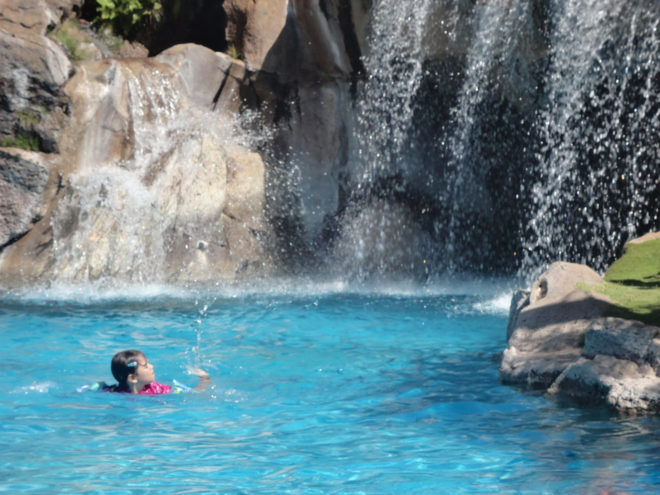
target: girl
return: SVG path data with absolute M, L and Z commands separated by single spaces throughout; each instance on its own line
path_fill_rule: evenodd
M 106 391 L 154 395 L 183 392 L 187 388 L 177 383 L 172 387 L 155 381 L 154 367 L 140 350 L 125 350 L 114 355 L 111 362 L 111 370 L 114 377 L 117 381 L 117 385 L 103 387 Z M 210 380 L 209 374 L 200 369 L 190 369 L 190 373 L 199 376 L 199 384 L 193 389 L 199 391 L 205 389 Z

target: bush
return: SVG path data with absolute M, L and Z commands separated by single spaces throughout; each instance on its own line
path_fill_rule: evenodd
M 161 16 L 162 4 L 157 0 L 96 0 L 97 5 L 96 9 L 97 15 L 95 22 L 102 24 L 110 25 L 115 33 L 125 37 L 133 37 L 137 31 L 151 22 L 158 22 Z

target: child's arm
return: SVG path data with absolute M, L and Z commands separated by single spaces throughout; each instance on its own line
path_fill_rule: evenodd
M 190 367 L 187 371 L 190 374 L 198 376 L 199 380 L 198 385 L 193 389 L 196 391 L 202 391 L 206 389 L 211 380 L 210 375 L 205 371 L 199 368 Z

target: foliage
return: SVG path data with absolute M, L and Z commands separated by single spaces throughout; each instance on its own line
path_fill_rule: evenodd
M 97 6 L 97 17 L 94 21 L 102 24 L 111 25 L 116 34 L 128 37 L 132 35 L 139 29 L 151 21 L 158 21 L 161 15 L 162 5 L 158 0 L 96 0 Z
M 10 147 L 19 148 L 30 151 L 39 151 L 39 141 L 37 136 L 32 134 L 25 134 L 21 133 L 13 137 L 5 138 L 0 141 L 0 147 Z
M 636 284 L 642 284 L 660 286 L 660 239 L 655 239 L 644 242 L 626 245 L 624 255 L 618 260 L 612 264 L 603 278 L 609 282 L 626 284 L 630 279 Z
M 227 55 L 228 55 L 234 59 L 240 59 L 242 58 L 242 54 L 239 48 L 234 44 L 229 44 L 226 51 Z
M 86 37 L 81 33 L 78 21 L 74 19 L 69 19 L 59 26 L 53 31 L 52 36 L 64 46 L 66 47 L 74 61 L 78 62 L 90 59 L 91 55 L 88 49 L 85 48 Z

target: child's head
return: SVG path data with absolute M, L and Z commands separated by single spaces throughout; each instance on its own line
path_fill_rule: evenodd
M 112 359 L 111 366 L 111 370 L 114 377 L 118 383 L 118 389 L 128 391 L 134 389 L 140 390 L 146 385 L 155 381 L 155 376 L 153 366 L 148 362 L 146 357 L 142 352 L 135 350 L 127 350 L 116 353 Z

